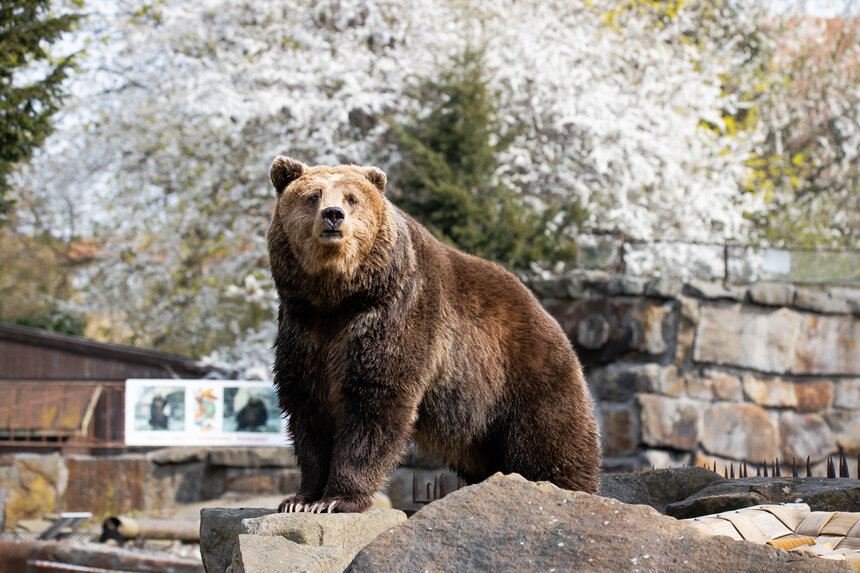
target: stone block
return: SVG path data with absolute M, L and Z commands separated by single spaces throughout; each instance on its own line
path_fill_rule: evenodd
M 665 304 L 660 306 L 652 305 L 644 306 L 640 315 L 638 316 L 642 334 L 639 350 L 650 355 L 657 356 L 666 352 L 669 348 L 669 343 L 672 337 L 673 325 L 673 316 L 671 304 Z
M 749 296 L 752 301 L 758 304 L 770 306 L 788 306 L 793 302 L 795 294 L 795 288 L 792 284 L 783 282 L 759 282 L 750 286 L 749 291 Z
M 182 464 L 205 461 L 208 453 L 208 448 L 195 446 L 187 446 L 185 447 L 172 447 L 162 448 L 148 453 L 147 456 L 150 461 L 159 465 L 178 464 Z
M 285 469 L 281 471 L 279 479 L 279 492 L 285 494 L 291 494 L 296 493 L 300 485 L 301 475 L 300 470 L 296 469 Z
M 683 398 L 672 398 L 647 394 L 639 394 L 637 398 L 640 410 L 641 441 L 650 446 L 694 450 L 698 444 L 699 434 L 698 430 L 700 413 L 700 406 L 690 400 Z
M 818 380 L 814 381 L 794 382 L 794 387 L 796 398 L 796 410 L 800 412 L 811 412 L 820 411 L 828 409 L 833 405 L 834 391 L 834 386 L 832 382 L 827 380 Z
M 857 411 L 845 410 L 835 410 L 825 414 L 825 418 L 834 434 L 838 445 L 842 447 L 847 455 L 854 457 L 860 454 L 860 415 Z
M 609 339 L 611 328 L 609 322 L 602 315 L 594 313 L 585 317 L 577 323 L 576 330 L 576 341 L 585 348 L 595 350 L 604 346 Z
M 825 314 L 851 314 L 851 309 L 848 300 L 842 297 L 834 296 L 834 291 L 822 291 L 803 288 L 798 288 L 794 296 L 793 306 L 800 309 Z
M 742 287 L 726 287 L 720 283 L 710 282 L 692 278 L 689 282 L 685 283 L 682 290 L 683 294 L 688 296 L 702 299 L 717 300 L 728 300 L 743 301 L 748 291 Z
M 708 453 L 732 459 L 754 461 L 775 459 L 780 453 L 778 427 L 773 423 L 765 410 L 759 406 L 751 404 L 718 403 L 713 405 L 704 412 L 702 420 L 701 445 Z
M 339 558 L 340 550 L 336 547 L 302 545 L 278 536 L 239 534 L 234 554 L 231 563 L 230 573 L 341 573 L 345 567 Z
M 639 430 L 639 422 L 635 405 L 631 403 L 622 404 L 610 403 L 599 403 L 599 417 L 601 424 L 601 438 L 604 456 L 619 456 L 633 454 L 638 444 Z
M 804 461 L 808 456 L 814 462 L 818 462 L 837 450 L 837 444 L 835 435 L 822 417 L 816 414 L 801 414 L 790 411 L 784 411 L 779 414 L 779 427 L 781 439 L 782 460 L 789 460 L 793 458 Z
M 296 462 L 292 448 L 285 447 L 226 447 L 212 448 L 209 455 L 209 461 L 212 466 L 219 466 L 249 468 L 272 467 L 296 467 Z
M 827 316 L 803 315 L 803 319 L 800 323 L 795 346 L 796 350 L 790 371 L 796 374 L 827 374 L 855 376 L 860 374 L 860 321 L 851 316 Z
M 275 513 L 275 509 L 251 509 L 205 508 L 201 511 L 200 540 L 200 548 L 205 570 L 209 573 L 223 573 L 231 563 L 238 541 L 238 536 L 248 532 L 243 524 L 244 519 L 259 517 Z
M 223 483 L 213 483 L 213 478 L 205 460 L 178 464 L 169 463 L 165 464 L 152 464 L 147 475 L 145 492 L 146 498 L 144 505 L 148 510 L 158 512 L 174 508 L 177 503 L 192 503 L 220 495 L 223 491 Z
M 851 409 L 860 410 L 860 378 L 852 378 L 838 381 L 834 383 L 834 391 L 833 408 L 840 409 Z
M 798 399 L 794 384 L 779 378 L 763 379 L 746 374 L 743 378 L 743 393 L 746 399 L 762 406 L 770 407 L 793 408 L 797 406 Z
M 791 369 L 795 359 L 801 320 L 798 314 L 785 308 L 774 310 L 763 310 L 747 305 L 702 305 L 692 358 L 697 362 L 743 367 L 765 372 L 784 373 Z
M 638 296 L 643 294 L 647 280 L 646 278 L 631 275 L 615 274 L 609 280 L 605 289 L 609 295 L 621 295 Z
M 681 294 L 683 287 L 683 282 L 680 278 L 672 277 L 654 277 L 645 285 L 645 295 L 662 298 L 676 298 Z
M 275 493 L 280 491 L 281 479 L 281 470 L 277 469 L 270 469 L 267 471 L 264 469 L 247 469 L 231 468 L 226 473 L 224 487 L 226 491 L 241 493 Z
M 146 485 L 149 468 L 149 461 L 145 455 L 129 454 L 112 457 L 70 456 L 66 463 L 69 474 L 68 484 L 65 494 L 65 510 L 70 511 L 88 511 L 97 516 L 112 514 L 129 513 L 133 511 L 149 509 L 146 493 Z
M 603 368 L 592 371 L 587 380 L 595 396 L 601 401 L 620 402 L 629 402 L 635 394 L 642 392 L 656 392 L 656 380 L 659 375 L 660 367 L 656 364 L 640 364 L 616 363 Z
M 741 382 L 737 375 L 715 369 L 706 369 L 701 376 L 690 375 L 684 378 L 684 393 L 688 396 L 696 399 L 740 402 L 743 398 Z
M 685 296 L 679 296 L 679 316 L 677 330 L 675 339 L 676 343 L 674 362 L 678 364 L 684 364 L 688 363 L 695 340 L 695 336 L 700 313 L 700 303 L 697 299 Z

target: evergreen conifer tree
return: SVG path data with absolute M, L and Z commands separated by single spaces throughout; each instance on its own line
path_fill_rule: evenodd
M 495 99 L 486 77 L 482 50 L 468 49 L 453 58 L 448 68 L 441 72 L 439 79 L 428 79 L 414 96 L 429 113 L 412 115 L 407 123 L 393 125 L 393 131 L 402 159 L 395 170 L 402 192 L 394 201 L 419 220 L 441 240 L 469 253 L 492 260 L 511 270 L 527 270 L 531 262 L 572 262 L 575 255 L 575 245 L 571 234 L 565 232 L 581 214 L 575 205 L 563 210 L 555 205 L 540 209 L 525 202 L 522 195 L 498 179 L 499 156 L 509 145 L 516 133 L 506 132 L 497 117 Z
M 48 46 L 58 40 L 64 32 L 71 30 L 79 16 L 74 14 L 55 15 L 51 11 L 51 2 L 47 0 L 4 0 L 0 6 L 0 222 L 5 221 L 5 215 L 11 207 L 9 178 L 17 164 L 28 160 L 52 131 L 52 116 L 59 110 L 63 95 L 63 81 L 67 76 L 72 65 L 72 56 L 54 60 L 47 50 Z

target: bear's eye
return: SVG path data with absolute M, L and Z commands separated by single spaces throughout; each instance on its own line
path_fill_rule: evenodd
M 322 194 L 322 190 L 318 190 L 308 197 L 308 202 L 311 203 L 315 203 L 320 200 Z
M 347 202 L 352 206 L 356 205 L 358 203 L 358 199 L 353 195 L 348 195 L 347 198 Z

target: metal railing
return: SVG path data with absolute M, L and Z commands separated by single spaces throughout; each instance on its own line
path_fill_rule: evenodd
M 641 276 L 663 275 L 718 281 L 734 284 L 743 284 L 759 281 L 780 281 L 811 285 L 860 287 L 860 250 L 827 248 L 773 247 L 748 244 L 665 240 L 648 240 L 632 239 L 621 233 L 582 233 L 577 239 L 577 267 L 635 274 Z
M 0 447 L 53 448 L 65 451 L 124 447 L 124 383 L 116 381 L 61 381 L 5 380 L 0 383 Z

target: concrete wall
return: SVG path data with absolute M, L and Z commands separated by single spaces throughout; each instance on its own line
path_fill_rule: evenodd
M 674 279 L 650 279 L 577 270 L 564 278 L 536 283 L 532 287 L 569 336 L 585 366 L 589 383 L 597 401 L 603 437 L 604 465 L 607 470 L 688 464 L 746 462 L 806 460 L 808 455 L 821 476 L 826 458 L 840 447 L 850 456 L 857 456 L 860 447 L 860 290 L 845 288 L 814 290 L 783 283 L 760 283 L 742 287 Z

